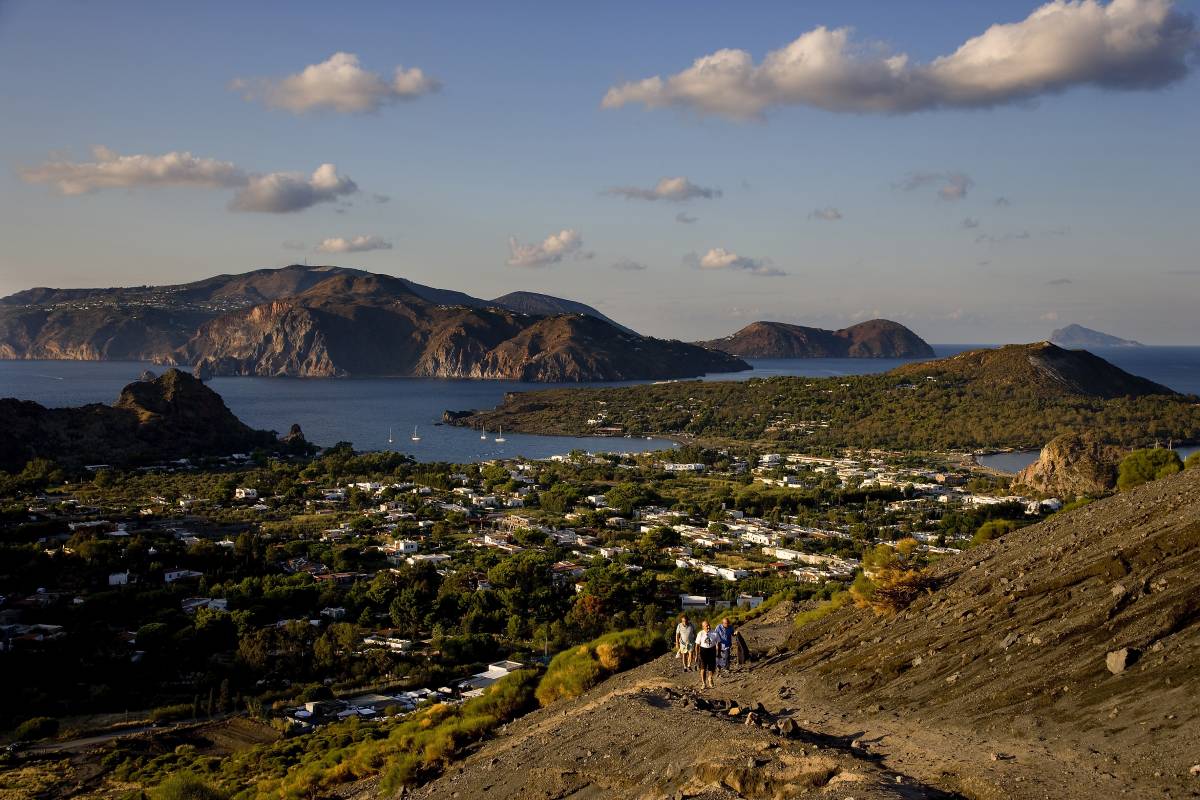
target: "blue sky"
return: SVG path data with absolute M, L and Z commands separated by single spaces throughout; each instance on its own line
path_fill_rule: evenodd
M 1044 35 L 1084 39 L 1051 46 L 1052 54 L 1081 51 L 1062 83 L 1013 90 L 999 67 L 980 75 L 922 68 L 998 23 L 1021 23 L 1038 3 L 842 3 L 808 3 L 404 4 L 7 2 L 0 5 L 0 108 L 6 109 L 0 147 L 0 294 L 36 285 L 79 286 L 174 282 L 301 261 L 356 266 L 487 297 L 523 288 L 579 299 L 646 333 L 688 339 L 721 336 L 759 318 L 836 327 L 876 315 L 900 320 L 933 342 L 1032 341 L 1071 321 L 1156 344 L 1199 344 L 1200 233 L 1195 222 L 1200 114 L 1194 27 L 1136 61 L 1088 50 L 1084 19 Z M 872 85 L 799 75 L 772 84 L 756 71 L 742 88 L 673 93 L 671 77 L 724 47 L 745 50 L 755 64 L 817 27 L 851 28 L 862 60 L 905 52 L 914 68 Z M 307 97 L 281 101 L 280 80 L 341 52 L 387 85 L 399 65 L 432 81 L 403 99 L 381 94 L 377 111 L 303 106 Z M 68 195 L 47 163 L 94 164 L 96 144 L 121 157 L 181 153 L 226 164 L 217 183 L 160 186 L 139 176 Z M 283 213 L 275 193 L 241 200 L 247 185 L 270 173 L 297 173 L 309 207 Z M 661 178 L 684 178 L 713 197 L 633 199 L 605 190 L 633 187 L 648 197 Z M 1200 10 L 1195 2 L 1121 0 L 1133 16 L 1167 11 L 1174 25 Z M 306 177 L 323 164 L 335 164 L 340 187 L 319 195 Z M 628 91 L 604 109 L 607 91 L 657 75 L 668 89 Z M 345 247 L 354 239 L 374 250 L 321 253 L 316 246 Z M 1008 60 L 1019 73 L 1038 61 L 1039 52 Z

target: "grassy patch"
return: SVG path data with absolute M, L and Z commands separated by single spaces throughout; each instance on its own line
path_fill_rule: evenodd
M 606 634 L 590 642 L 559 653 L 552 660 L 536 691 L 537 700 L 543 707 L 564 699 L 577 697 L 608 676 L 640 664 L 664 652 L 668 646 L 662 633 L 640 629 L 630 629 Z

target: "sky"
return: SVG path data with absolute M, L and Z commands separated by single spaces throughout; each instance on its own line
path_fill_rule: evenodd
M 1200 345 L 1200 230 L 1196 187 L 1200 179 L 1200 0 L 1142 0 L 962 3 L 958 0 L 909 2 L 411 3 L 112 3 L 0 0 L 0 296 L 32 286 L 78 287 L 169 283 L 292 263 L 348 265 L 488 298 L 524 288 L 579 300 L 648 335 L 689 340 L 724 336 L 757 319 L 838 328 L 874 316 L 899 320 L 933 343 L 1035 342 L 1071 321 L 1146 343 Z

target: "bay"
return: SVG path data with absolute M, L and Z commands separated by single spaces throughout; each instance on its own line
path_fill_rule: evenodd
M 253 427 L 285 432 L 292 423 L 299 423 L 310 440 L 324 447 L 346 440 L 359 450 L 397 449 L 423 461 L 469 462 L 520 455 L 538 459 L 576 449 L 611 452 L 638 452 L 675 447 L 671 441 L 660 439 L 537 436 L 505 432 L 503 444 L 495 442 L 496 431 L 481 440 L 479 431 L 438 424 L 444 410 L 487 409 L 499 404 L 507 392 L 563 387 L 631 385 L 627 383 L 581 384 L 540 384 L 516 382 L 418 378 L 349 379 L 343 380 L 240 377 L 216 378 L 209 383 L 237 416 Z M 0 361 L 0 397 L 16 397 L 55 407 L 114 402 L 123 387 L 147 369 L 158 373 L 163 368 L 142 362 Z M 1187 393 L 1200 394 L 1200 347 L 1146 347 L 1101 349 L 1095 353 L 1126 370 Z M 898 359 L 751 359 L 752 371 L 709 375 L 704 380 L 738 380 L 785 375 L 831 377 L 884 372 L 911 361 Z M 938 357 L 944 357 L 982 345 L 933 345 Z M 985 458 L 1014 457 L 996 468 L 1014 472 L 1029 461 L 1008 469 L 1029 455 L 999 454 Z M 416 426 L 420 441 L 410 439 Z M 389 430 L 394 441 L 388 445 Z

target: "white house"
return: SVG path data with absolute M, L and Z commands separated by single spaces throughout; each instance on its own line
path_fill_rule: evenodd
M 122 572 L 112 573 L 108 577 L 108 586 L 120 586 L 129 584 L 133 581 L 128 570 Z
M 256 489 L 247 487 L 237 487 L 234 494 L 236 499 L 241 500 L 254 500 L 258 499 L 258 493 Z
M 195 579 L 203 577 L 203 573 L 198 571 L 186 569 L 177 569 L 164 572 L 163 578 L 165 583 L 171 583 L 182 580 Z

